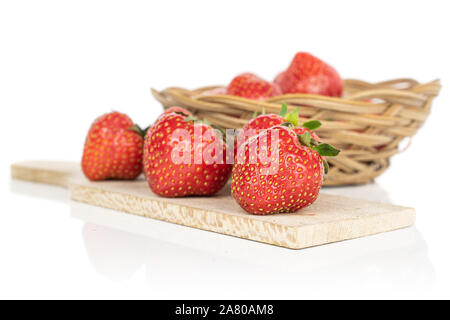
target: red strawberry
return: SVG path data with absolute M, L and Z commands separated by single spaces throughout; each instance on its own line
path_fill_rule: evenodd
M 324 171 L 327 171 L 328 166 L 322 156 L 336 156 L 340 151 L 326 144 L 322 144 L 312 138 L 310 132 L 305 130 L 304 134 L 299 135 L 289 127 L 283 126 L 276 126 L 263 131 L 258 135 L 250 139 L 238 149 L 238 161 L 233 168 L 232 179 L 232 195 L 243 209 L 252 214 L 265 215 L 275 213 L 286 213 L 293 212 L 310 205 L 316 200 L 323 182 Z M 254 156 L 255 149 L 259 156 Z
M 306 93 L 340 97 L 342 94 L 343 86 L 343 82 L 336 70 L 332 67 L 316 57 L 306 52 L 299 52 L 295 56 L 287 70 L 281 73 L 275 78 L 274 82 L 279 85 L 284 94 L 295 93 Z
M 167 114 L 174 113 L 183 114 L 187 116 L 191 116 L 192 114 L 192 113 L 181 107 L 176 106 L 172 107 L 168 107 L 170 108 L 164 110 L 162 114 L 161 113 L 155 121 L 155 123 L 159 121 L 163 116 L 164 118 Z M 154 127 L 154 125 L 153 125 L 148 128 L 148 131 L 151 131 Z
M 275 114 L 262 114 L 251 119 L 240 131 L 238 136 L 236 140 L 236 146 L 243 144 L 246 141 L 253 136 L 258 135 L 262 131 L 271 127 L 280 125 L 284 123 L 291 123 L 295 128 L 296 134 L 302 134 L 306 131 L 309 131 L 313 138 L 320 142 L 320 139 L 314 132 L 304 127 L 298 127 L 299 121 L 298 108 L 292 112 L 288 114 L 287 104 L 282 103 L 282 109 L 279 115 Z M 236 154 L 237 147 L 235 147 L 235 156 Z
M 127 115 L 115 112 L 104 115 L 96 119 L 92 125 L 86 138 L 82 160 L 82 170 L 87 178 L 94 181 L 110 179 L 120 179 L 131 180 L 136 178 L 142 173 L 142 165 L 143 149 L 144 140 L 142 136 L 144 134 L 132 121 Z
M 243 74 L 236 76 L 227 87 L 227 94 L 238 96 L 249 99 L 264 100 L 274 96 L 280 95 L 281 93 L 280 89 L 277 85 L 267 81 L 253 74 L 249 73 L 243 73 Z
M 253 136 L 258 135 L 262 131 L 266 129 L 270 128 L 274 126 L 280 125 L 286 122 L 286 119 L 280 115 L 274 114 L 262 114 L 250 120 L 240 131 L 236 141 L 237 145 L 241 145 L 246 141 Z
M 178 113 L 168 113 L 159 118 L 149 131 L 145 139 L 144 154 L 144 171 L 151 190 L 158 195 L 166 197 L 178 197 L 196 195 L 211 195 L 217 192 L 225 185 L 231 172 L 232 166 L 227 159 L 227 148 L 221 137 L 216 130 L 209 125 L 194 120 L 184 114 Z

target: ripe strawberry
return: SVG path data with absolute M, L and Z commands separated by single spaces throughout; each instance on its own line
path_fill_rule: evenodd
M 239 148 L 238 155 L 238 161 L 233 168 L 232 177 L 232 195 L 243 209 L 252 214 L 263 215 L 275 213 L 290 213 L 310 205 L 315 201 L 322 185 L 324 172 L 326 173 L 328 165 L 322 156 L 336 156 L 340 151 L 326 144 L 322 144 L 311 137 L 310 131 L 304 130 L 304 134 L 298 135 L 290 126 L 276 126 L 265 130 L 250 139 Z M 319 122 L 310 122 L 312 128 L 317 126 Z M 256 149 L 258 156 L 254 153 Z
M 299 119 L 298 108 L 292 112 L 288 114 L 287 105 L 283 103 L 281 111 L 279 115 L 275 114 L 266 114 L 264 113 L 251 119 L 240 131 L 238 136 L 236 140 L 235 154 L 236 156 L 237 146 L 242 144 L 246 141 L 253 136 L 258 135 L 262 131 L 271 127 L 280 125 L 284 123 L 291 123 L 295 127 L 294 129 L 298 134 L 302 134 L 306 131 L 309 131 L 313 138 L 320 142 L 320 138 L 312 131 L 304 127 L 298 127 L 299 123 Z
M 168 113 L 159 118 L 149 131 L 146 137 L 144 148 L 144 172 L 151 189 L 155 194 L 166 197 L 178 197 L 196 195 L 211 195 L 217 192 L 225 185 L 231 172 L 232 166 L 227 159 L 227 148 L 221 137 L 214 128 L 183 113 Z
M 240 137 L 246 137 L 242 141 L 247 141 L 250 137 L 258 134 L 262 131 L 271 127 L 283 124 L 288 121 L 280 115 L 274 114 L 262 114 L 257 116 L 249 121 L 242 129 L 239 134 Z
M 155 123 L 159 121 L 163 116 L 164 118 L 167 114 L 174 113 L 183 114 L 187 116 L 191 116 L 192 114 L 192 113 L 181 107 L 176 106 L 172 107 L 168 107 L 170 108 L 164 110 L 162 114 L 161 113 L 155 121 Z M 147 132 L 150 132 L 154 127 L 154 125 L 153 125 L 148 128 Z
M 340 97 L 342 94 L 343 86 L 343 82 L 336 70 L 332 67 L 316 57 L 306 52 L 298 52 L 295 56 L 287 70 L 281 73 L 275 78 L 274 82 L 279 85 L 284 94 L 295 93 L 306 93 Z
M 281 91 L 279 87 L 275 84 L 267 81 L 253 74 L 249 73 L 244 73 L 235 77 L 227 87 L 227 94 L 238 96 L 249 99 L 264 100 L 274 96 L 280 95 Z
M 275 114 L 262 114 L 252 119 L 240 130 L 238 135 L 235 141 L 234 148 L 234 153 L 235 157 L 240 146 L 253 136 L 258 135 L 262 131 L 271 127 L 275 126 L 280 125 L 286 122 L 286 119 L 279 115 Z
M 141 174 L 142 170 L 143 145 L 144 141 L 143 136 L 145 133 L 135 125 L 127 115 L 116 112 L 111 112 L 96 119 L 89 130 L 85 143 L 82 161 L 82 170 L 87 178 L 94 181 L 110 179 L 120 179 L 131 180 L 136 178 Z

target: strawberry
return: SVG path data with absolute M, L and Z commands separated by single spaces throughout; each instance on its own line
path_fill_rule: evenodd
M 281 73 L 275 78 L 274 83 L 278 84 L 284 94 L 297 93 L 306 93 L 340 97 L 342 94 L 343 86 L 343 82 L 336 70 L 332 67 L 316 57 L 306 52 L 298 52 L 295 56 L 287 70 Z
M 155 194 L 166 197 L 177 197 L 197 195 L 211 195 L 216 193 L 225 185 L 231 172 L 232 166 L 227 159 L 227 150 L 226 145 L 217 131 L 211 126 L 196 119 L 191 116 L 187 116 L 187 112 L 171 112 L 160 117 L 148 132 L 145 140 L 144 151 L 144 172 L 151 189 Z
M 257 116 L 249 121 L 239 132 L 234 145 L 234 154 L 236 157 L 238 148 L 250 138 L 253 136 L 257 135 L 262 131 L 271 127 L 285 123 L 286 121 L 282 116 L 275 114 L 262 114 Z
M 238 136 L 236 140 L 236 146 L 240 145 L 246 141 L 251 137 L 257 135 L 262 131 L 269 128 L 286 123 L 291 123 L 295 127 L 294 129 L 298 134 L 302 134 L 306 131 L 310 131 L 311 136 L 318 141 L 321 139 L 312 131 L 304 127 L 298 127 L 299 121 L 299 112 L 298 108 L 292 112 L 288 114 L 287 105 L 283 103 L 281 111 L 279 115 L 275 114 L 265 114 L 264 110 L 262 114 L 257 116 L 256 113 L 254 118 L 249 121 L 240 131 Z M 237 147 L 235 147 L 235 155 L 237 154 L 236 151 Z
M 166 114 L 174 113 L 183 114 L 187 116 L 192 116 L 192 113 L 182 107 L 174 106 L 175 107 L 170 107 L 164 110 L 162 114 L 161 113 L 155 121 L 155 123 L 159 121 L 161 118 L 166 116 Z M 149 127 L 147 131 L 151 131 L 154 126 L 153 125 Z
M 277 84 L 272 83 L 265 80 L 253 74 L 249 73 L 244 73 L 235 77 L 227 87 L 227 94 L 233 95 L 249 99 L 264 100 L 274 96 L 281 95 L 281 91 Z
M 238 141 L 240 138 L 244 142 L 248 140 L 251 137 L 258 134 L 262 131 L 271 127 L 283 124 L 287 121 L 285 118 L 280 115 L 276 114 L 262 114 L 257 116 L 249 121 L 242 129 L 239 134 Z
M 234 166 L 232 174 L 232 195 L 241 207 L 248 212 L 253 214 L 262 215 L 277 213 L 290 213 L 311 205 L 316 199 L 322 185 L 324 175 L 329 167 L 323 156 L 336 156 L 340 151 L 327 144 L 323 144 L 313 138 L 309 130 L 316 128 L 321 124 L 317 121 L 309 121 L 302 135 L 298 135 L 291 125 L 274 126 L 261 132 L 256 136 L 252 137 L 239 148 L 237 162 Z
M 112 179 L 118 179 L 131 180 L 136 178 L 141 174 L 142 170 L 143 147 L 144 141 L 143 137 L 144 133 L 138 126 L 134 125 L 132 121 L 127 115 L 117 112 L 112 112 L 103 115 L 95 120 L 90 129 L 86 138 L 82 160 L 82 169 L 86 177 L 93 181 Z

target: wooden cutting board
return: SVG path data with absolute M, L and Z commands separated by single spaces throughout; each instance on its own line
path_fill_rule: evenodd
M 406 227 L 413 225 L 415 220 L 415 209 L 325 194 L 320 194 L 317 201 L 311 206 L 293 214 L 282 214 L 266 216 L 250 215 L 240 208 L 230 194 L 229 187 L 225 187 L 220 193 L 213 197 L 162 198 L 152 193 L 143 177 L 136 181 L 118 181 L 90 182 L 83 175 L 79 164 L 72 162 L 40 161 L 14 163 L 11 168 L 13 178 L 23 180 L 61 186 L 69 188 L 71 199 L 93 205 L 121 211 L 128 213 L 187 226 L 294 249 L 298 249 L 361 237 Z

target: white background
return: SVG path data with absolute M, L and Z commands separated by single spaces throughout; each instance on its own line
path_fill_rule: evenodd
M 450 273 L 448 185 L 450 99 L 447 86 L 450 82 L 448 32 L 450 25 L 447 1 L 172 1 L 2 1 L 0 5 L 0 154 L 0 298 L 392 298 L 449 298 Z M 443 84 L 441 95 L 435 100 L 429 120 L 414 139 L 411 148 L 393 159 L 391 168 L 373 185 L 357 188 L 327 189 L 323 192 L 339 193 L 415 207 L 417 211 L 416 227 L 381 235 L 299 251 L 293 251 L 155 221 L 134 220 L 117 213 L 69 202 L 65 190 L 9 180 L 9 165 L 17 160 L 48 159 L 80 160 L 86 131 L 94 118 L 113 109 L 126 112 L 142 126 L 152 123 L 162 109 L 149 92 L 150 87 L 162 89 L 168 86 L 196 87 L 229 82 L 234 75 L 249 70 L 270 80 L 286 66 L 297 51 L 309 51 L 335 66 L 344 78 L 358 78 L 372 82 L 408 76 L 424 82 L 440 78 Z

